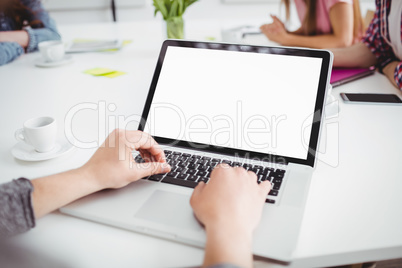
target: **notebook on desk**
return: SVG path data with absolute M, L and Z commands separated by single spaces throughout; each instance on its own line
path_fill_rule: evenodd
M 163 43 L 144 108 L 139 129 L 150 133 L 163 148 L 172 169 L 170 173 L 151 176 L 129 185 L 123 189 L 102 191 L 79 200 L 62 208 L 61 212 L 85 219 L 200 247 L 205 246 L 205 231 L 194 217 L 189 201 L 194 187 L 201 181 L 208 183 L 212 169 L 219 163 L 226 163 L 232 166 L 241 166 L 255 173 L 258 181 L 270 180 L 273 188 L 267 195 L 260 224 L 254 234 L 253 251 L 256 255 L 288 262 L 292 260 L 292 255 L 297 243 L 312 174 L 314 169 L 324 103 L 333 57 L 329 51 L 278 47 L 267 47 L 233 44 L 168 40 Z M 141 157 L 135 157 L 136 161 L 141 162 Z M 294 74 L 288 70 L 298 70 Z
M 339 86 L 346 83 L 365 77 L 371 75 L 375 72 L 375 67 L 373 66 L 369 68 L 333 68 L 330 82 L 333 87 Z
M 73 53 L 94 52 L 99 52 L 104 51 L 117 50 L 121 49 L 123 45 L 123 41 L 122 40 L 114 39 L 107 40 L 95 39 L 75 39 L 67 46 L 66 53 Z

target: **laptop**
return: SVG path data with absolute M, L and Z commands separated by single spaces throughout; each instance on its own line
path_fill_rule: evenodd
M 298 239 L 311 178 L 314 169 L 325 98 L 331 70 L 332 54 L 328 51 L 307 49 L 190 41 L 168 40 L 163 43 L 144 108 L 139 129 L 150 133 L 163 148 L 172 169 L 170 173 L 148 177 L 117 190 L 100 191 L 61 208 L 62 213 L 93 221 L 198 247 L 204 247 L 206 240 L 204 229 L 194 217 L 189 201 L 194 187 L 201 181 L 208 182 L 210 173 L 217 164 L 224 162 L 234 166 L 241 166 L 256 173 L 259 181 L 270 180 L 273 188 L 267 195 L 260 224 L 254 233 L 253 254 L 290 263 Z M 144 161 L 139 157 L 134 155 L 137 162 Z
M 375 70 L 375 69 L 374 65 L 369 68 L 333 68 L 331 75 L 330 84 L 334 87 L 336 87 L 355 80 L 374 74 Z

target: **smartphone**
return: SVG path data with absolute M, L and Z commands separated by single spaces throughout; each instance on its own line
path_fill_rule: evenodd
M 353 102 L 368 103 L 389 104 L 402 104 L 402 100 L 396 95 L 394 94 L 380 94 L 358 93 L 340 93 L 342 99 L 347 103 Z

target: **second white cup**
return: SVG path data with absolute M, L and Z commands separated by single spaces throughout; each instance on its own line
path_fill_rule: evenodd
M 65 54 L 65 47 L 63 42 L 59 40 L 55 40 L 51 41 L 47 41 L 41 42 L 38 44 L 39 50 L 43 58 L 46 62 L 55 62 L 59 61 L 63 59 Z
M 56 143 L 57 129 L 57 124 L 55 119 L 51 117 L 36 117 L 28 120 L 24 122 L 22 129 L 18 129 L 15 133 L 15 138 L 20 141 L 22 141 L 34 147 L 37 152 L 43 153 L 51 151 L 54 147 Z

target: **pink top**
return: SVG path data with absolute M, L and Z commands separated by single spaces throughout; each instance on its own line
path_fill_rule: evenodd
M 333 5 L 343 2 L 346 3 L 353 4 L 353 0 L 317 0 L 316 12 L 317 16 L 317 34 L 325 34 L 332 33 L 332 29 L 329 14 L 329 12 Z M 306 5 L 304 0 L 294 0 L 300 21 L 303 23 L 306 12 Z

